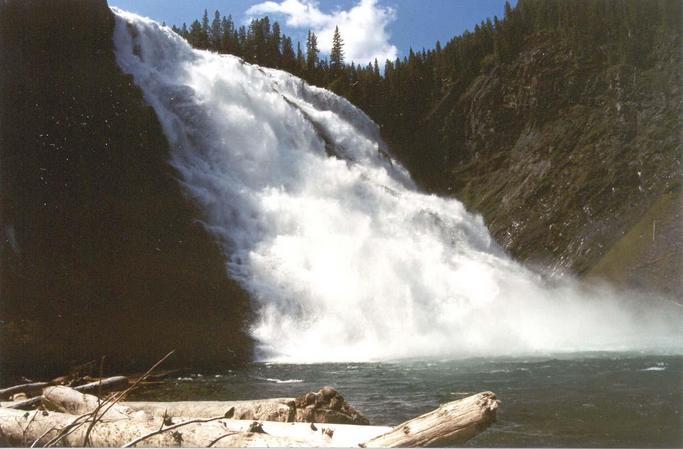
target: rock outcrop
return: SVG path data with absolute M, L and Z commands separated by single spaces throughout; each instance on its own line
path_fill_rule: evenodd
M 297 422 L 326 423 L 368 425 L 369 419 L 356 410 L 332 387 L 326 386 L 321 389 L 317 392 L 311 392 L 296 398 L 294 402 L 296 419 Z

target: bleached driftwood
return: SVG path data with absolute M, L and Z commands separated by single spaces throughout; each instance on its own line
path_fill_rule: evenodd
M 395 427 L 391 431 L 367 441 L 363 446 L 370 447 L 420 447 L 443 446 L 462 443 L 479 434 L 495 421 L 497 408 L 499 404 L 494 393 L 490 392 L 483 392 L 463 399 L 445 404 L 433 411 L 405 422 Z
M 171 417 L 186 416 L 201 418 L 206 418 L 223 415 L 227 410 L 234 408 L 234 419 L 267 421 L 288 422 L 293 422 L 295 415 L 294 398 L 274 398 L 270 399 L 241 401 L 189 401 L 167 402 L 122 402 L 121 405 L 137 411 L 142 411 L 152 416 L 160 417 L 166 415 Z
M 94 394 L 100 391 L 105 392 L 121 390 L 129 386 L 129 379 L 124 376 L 115 376 L 95 381 L 82 385 L 74 387 L 74 389 L 80 392 Z
M 308 393 L 296 398 L 279 398 L 258 400 L 221 402 L 217 401 L 146 402 L 126 402 L 125 405 L 135 410 L 141 410 L 156 416 L 170 415 L 174 416 L 210 417 L 222 415 L 225 411 L 231 408 L 235 408 L 234 419 L 277 421 L 282 422 L 306 422 L 367 425 L 370 421 L 344 400 L 344 398 L 333 388 L 328 386 L 322 388 L 317 392 Z
M 107 420 L 99 422 L 92 427 L 88 436 L 89 445 L 95 447 L 122 447 L 146 435 L 152 435 L 136 444 L 135 447 L 264 447 L 268 446 L 291 447 L 311 446 L 310 442 L 288 437 L 283 438 L 271 434 L 256 432 L 244 432 L 237 429 L 231 430 L 227 425 L 231 420 L 188 420 L 193 422 L 184 426 L 178 427 L 159 433 L 161 418 L 154 420 L 144 420 L 131 418 L 111 421 Z M 55 412 L 49 412 L 46 417 L 41 411 L 25 412 L 5 408 L 0 410 L 0 444 L 7 446 L 35 446 L 40 447 L 62 434 L 63 438 L 58 441 L 58 445 L 68 447 L 85 447 L 85 438 L 89 428 L 89 422 L 74 428 L 69 432 L 61 432 L 79 418 L 72 415 Z M 241 420 L 236 423 L 246 423 Z
M 357 446 L 359 441 L 363 441 L 392 429 L 384 426 L 364 426 L 339 424 L 315 425 L 304 423 L 261 422 L 256 425 L 254 421 L 204 418 L 196 419 L 185 418 L 174 420 L 172 424 L 160 432 L 162 417 L 150 419 L 104 420 L 94 425 L 89 437 L 90 445 L 96 447 L 198 447 L 344 447 Z M 77 416 L 50 411 L 46 417 L 40 411 L 28 412 L 0 408 L 0 444 L 12 446 L 30 446 L 40 439 L 35 446 L 40 447 L 58 435 L 62 429 L 72 424 Z M 88 423 L 85 423 L 63 438 L 58 445 L 68 447 L 83 447 Z M 152 435 L 134 444 L 132 443 L 147 435 Z
M 123 406 L 119 404 L 108 404 L 96 396 L 82 393 L 71 388 L 63 386 L 45 387 L 42 396 L 42 404 L 47 410 L 74 415 L 82 415 L 93 412 L 99 408 L 106 412 L 103 417 L 110 419 L 128 419 L 132 417 L 144 417 L 144 412 L 135 416 L 135 411 Z
M 73 389 L 82 393 L 96 393 L 120 390 L 126 388 L 129 384 L 129 380 L 124 376 L 115 376 L 103 379 L 75 387 Z M 41 395 L 23 401 L 19 401 L 7 404 L 3 404 L 3 407 L 24 410 L 34 407 L 43 401 L 43 396 Z
M 49 385 L 47 382 L 33 382 L 14 386 L 2 389 L 0 389 L 0 400 L 5 400 L 10 399 L 14 395 L 19 393 L 23 393 L 29 396 L 33 396 L 33 395 L 41 392 L 43 388 Z
M 483 393 L 444 405 L 435 411 L 406 422 L 396 427 L 329 424 L 295 423 L 225 419 L 225 411 L 234 413 L 235 409 L 215 409 L 221 413 L 213 418 L 155 416 L 117 404 L 92 426 L 88 421 L 105 409 L 97 398 L 79 393 L 64 387 L 52 387 L 44 391 L 45 403 L 80 415 L 55 412 L 43 412 L 38 410 L 30 412 L 0 408 L 0 444 L 22 446 L 34 444 L 41 446 L 59 437 L 58 446 L 84 446 L 87 433 L 90 446 L 165 447 L 257 447 L 269 446 L 292 447 L 337 447 L 362 446 L 385 447 L 440 445 L 461 443 L 482 431 L 493 422 L 498 404 L 493 393 Z M 74 426 L 74 422 L 83 424 Z

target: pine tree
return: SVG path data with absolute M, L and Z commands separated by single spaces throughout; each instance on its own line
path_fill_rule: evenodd
M 234 24 L 231 15 L 228 15 L 228 17 L 223 17 L 222 24 L 221 51 L 230 54 L 235 54 L 237 49 L 237 40 L 234 28 Z
M 189 29 L 188 36 L 188 40 L 191 45 L 202 49 L 203 40 L 203 36 L 201 23 L 197 20 L 194 20 L 191 24 Z
M 306 63 L 307 71 L 312 74 L 315 70 L 318 64 L 318 55 L 319 51 L 317 47 L 317 38 L 315 34 L 309 30 L 307 37 L 306 54 Z
M 306 68 L 306 63 L 305 58 L 303 52 L 301 48 L 301 43 L 297 42 L 296 60 L 297 62 L 297 73 L 303 74 Z
M 219 51 L 221 50 L 222 29 L 222 25 L 220 12 L 217 9 L 214 14 L 214 18 L 211 25 L 210 33 L 209 46 L 212 50 Z
M 344 64 L 344 59 L 343 42 L 337 25 L 333 35 L 332 48 L 330 54 L 330 68 L 333 75 L 338 75 L 342 71 Z
M 281 66 L 286 70 L 292 73 L 296 73 L 297 65 L 296 56 L 293 47 L 292 41 L 290 37 L 283 35 L 282 38 L 282 45 Z
M 247 32 L 246 28 L 243 24 L 239 29 L 237 34 L 237 38 L 238 50 L 236 53 L 237 55 L 242 57 L 246 57 L 247 49 Z
M 201 24 L 201 31 L 199 47 L 205 49 L 207 49 L 209 45 L 209 31 L 210 33 L 209 23 L 208 12 L 205 8 Z
M 266 57 L 270 64 L 277 66 L 279 66 L 281 62 L 281 58 L 282 52 L 281 53 L 282 37 L 279 23 L 277 21 L 273 23 L 271 32 L 267 47 L 268 47 Z

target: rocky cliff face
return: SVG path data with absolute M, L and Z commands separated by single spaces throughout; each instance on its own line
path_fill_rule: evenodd
M 131 78 L 123 74 L 115 62 L 112 45 L 113 17 L 105 0 L 5 0 L 0 3 L 0 231 L 0 371 L 32 376 L 60 372 L 75 364 L 107 356 L 109 368 L 146 368 L 174 347 L 179 352 L 170 363 L 225 366 L 251 358 L 251 342 L 244 329 L 249 313 L 247 296 L 226 276 L 223 256 L 201 224 L 201 215 L 182 194 L 173 169 L 167 165 L 169 148 L 153 110 L 147 106 Z
M 649 56 L 649 64 L 643 68 L 626 65 L 610 65 L 604 60 L 580 60 L 558 39 L 538 33 L 528 38 L 521 53 L 510 64 L 490 63 L 470 85 L 458 92 L 452 92 L 440 107 L 447 117 L 439 124 L 444 146 L 457 149 L 458 160 L 450 160 L 442 185 L 436 187 L 464 201 L 469 208 L 482 214 L 493 235 L 516 258 L 560 272 L 569 272 L 606 278 L 618 285 L 683 298 L 680 278 L 682 249 L 680 210 L 681 142 L 681 85 L 679 40 L 671 36 Z

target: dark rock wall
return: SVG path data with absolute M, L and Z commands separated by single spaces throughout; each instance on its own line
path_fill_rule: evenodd
M 493 236 L 516 258 L 545 269 L 606 278 L 621 287 L 665 294 L 683 300 L 680 276 L 682 268 L 680 214 L 673 213 L 680 208 L 681 160 L 681 79 L 680 36 L 662 36 L 642 67 L 608 63 L 606 58 L 583 59 L 575 57 L 571 48 L 556 35 L 542 34 L 529 35 L 519 55 L 509 63 L 491 62 L 468 86 L 454 86 L 427 124 L 430 134 L 443 136 L 439 145 L 454 156 L 444 164 L 448 168 L 443 176 L 422 180 L 426 187 L 461 199 L 471 210 L 482 214 Z M 669 231 L 654 235 L 642 232 L 643 242 L 624 245 L 622 241 L 639 222 L 645 214 L 665 196 L 673 198 L 668 209 L 658 210 Z M 603 258 L 618 244 L 622 257 Z M 656 271 L 669 273 L 664 276 L 650 275 Z
M 112 39 L 114 20 L 105 0 L 3 0 L 0 4 L 0 342 L 0 368 L 5 376 L 15 372 L 30 376 L 59 373 L 72 365 L 107 355 L 110 369 L 146 368 L 172 348 L 179 352 L 168 364 L 225 367 L 250 359 L 251 342 L 244 329 L 250 313 L 246 294 L 226 277 L 223 255 L 200 223 L 201 215 L 184 195 L 168 162 L 169 148 L 153 110 L 145 104 L 140 90 L 119 69 L 113 56 Z

